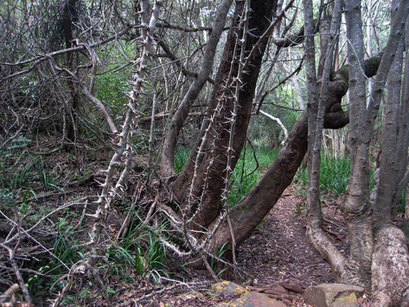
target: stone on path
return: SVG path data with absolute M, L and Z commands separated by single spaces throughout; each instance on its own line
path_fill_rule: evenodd
M 364 288 L 358 286 L 342 284 L 319 284 L 321 285 L 312 286 L 307 288 L 304 294 L 305 302 L 308 304 L 314 305 L 318 307 L 358 307 L 359 305 L 357 297 L 362 296 L 364 292 Z
M 286 305 L 279 301 L 273 299 L 264 294 L 257 292 L 250 292 L 243 287 L 232 282 L 224 281 L 219 283 L 214 284 L 211 288 L 216 292 L 216 294 L 229 301 L 220 303 L 216 306 L 223 307 L 221 306 L 238 307 L 286 307 Z

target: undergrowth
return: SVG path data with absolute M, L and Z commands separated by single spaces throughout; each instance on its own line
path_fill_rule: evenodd
M 256 147 L 255 153 L 250 146 L 243 150 L 230 179 L 230 187 L 228 199 L 229 206 L 232 206 L 236 204 L 258 183 L 264 172 L 272 163 L 277 156 L 279 151 L 266 148 L 260 148 Z M 181 146 L 176 149 L 174 167 L 177 172 L 181 171 L 191 152 L 192 151 L 188 148 Z
M 94 221 L 86 216 L 94 213 L 92 208 L 86 206 L 85 201 L 78 201 L 84 204 L 60 210 L 61 207 L 71 203 L 75 203 L 85 195 L 88 200 L 93 191 L 86 187 L 77 185 L 92 174 L 92 164 L 88 160 L 91 156 L 84 156 L 85 163 L 71 165 L 71 161 L 79 157 L 72 157 L 70 153 L 62 151 L 52 155 L 42 155 L 35 153 L 29 137 L 16 137 L 10 145 L 0 151 L 0 225 L 10 232 L 9 237 L 15 235 L 17 226 L 26 230 L 38 226 L 20 241 L 9 242 L 11 248 L 18 247 L 18 265 L 21 269 L 24 281 L 31 294 L 40 306 L 42 297 L 49 298 L 61 291 L 65 284 L 64 276 L 90 252 L 89 244 L 89 233 Z M 98 247 L 102 252 L 98 267 L 108 281 L 120 279 L 124 282 L 136 282 L 143 277 L 157 284 L 161 283 L 162 277 L 168 276 L 168 268 L 165 263 L 166 247 L 159 239 L 161 231 L 167 226 L 164 222 L 159 222 L 158 226 L 142 225 L 143 213 L 131 212 L 131 223 L 123 237 L 118 238 L 114 236 Z M 89 281 L 79 291 L 68 294 L 63 303 L 68 304 L 91 302 L 95 297 L 96 284 Z M 12 268 L 7 264 L 7 258 L 5 258 L 3 275 L 0 279 L 0 292 L 5 291 L 15 280 Z M 116 208 L 125 215 L 132 206 L 129 201 L 121 200 L 124 205 Z M 115 294 L 115 289 L 108 286 L 105 295 Z M 67 186 L 77 187 L 74 194 Z M 0 242 L 6 237 L 1 232 Z M 25 249 L 33 251 L 25 253 Z M 121 220 L 115 221 L 120 224 Z
M 348 156 L 343 156 L 335 157 L 331 155 L 323 155 L 321 158 L 320 171 L 320 189 L 322 193 L 328 196 L 333 197 L 337 197 L 342 194 L 345 190 L 347 186 L 349 176 L 350 166 L 350 161 Z M 298 184 L 299 191 L 306 197 L 307 176 L 307 168 L 300 168 L 296 176 Z

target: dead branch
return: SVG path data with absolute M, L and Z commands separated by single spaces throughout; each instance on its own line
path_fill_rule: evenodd
M 8 288 L 1 296 L 0 294 L 0 305 L 1 305 L 6 301 L 19 290 L 19 286 L 18 284 L 14 284 Z
M 7 250 L 7 251 L 9 255 L 9 260 L 12 266 L 13 270 L 26 301 L 30 304 L 32 303 L 32 300 L 24 280 L 16 263 L 14 258 L 15 256 L 15 251 L 4 244 L 0 242 L 0 247 Z M 17 287 L 16 292 L 18 288 L 19 287 Z

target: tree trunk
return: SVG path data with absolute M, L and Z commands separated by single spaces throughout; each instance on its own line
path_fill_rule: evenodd
M 307 112 L 305 111 L 296 123 L 290 133 L 286 144 L 273 163 L 268 169 L 257 185 L 252 189 L 246 197 L 230 210 L 229 216 L 231 221 L 236 244 L 238 245 L 248 238 L 256 227 L 274 206 L 284 191 L 291 183 L 300 165 L 307 150 L 308 130 Z M 324 122 L 324 128 L 338 129 L 343 127 L 349 123 L 348 114 L 340 110 L 331 113 L 331 107 L 340 102 L 348 89 L 346 85 L 340 86 L 340 81 L 334 81 L 329 83 L 329 93 L 331 93 L 325 103 L 325 108 L 326 114 Z M 228 222 L 224 221 L 215 232 L 214 239 L 211 243 L 210 250 L 220 247 L 227 242 L 232 242 Z M 211 226 L 216 226 L 216 222 Z
M 408 140 L 407 123 L 399 121 L 399 119 L 407 119 L 409 100 L 405 88 L 408 84 L 404 84 L 403 97 L 401 97 L 401 78 L 402 74 L 404 45 L 405 38 L 401 37 L 397 45 L 395 58 L 388 76 L 387 90 L 388 88 L 385 110 L 384 122 L 382 133 L 381 167 L 379 171 L 379 180 L 374 205 L 375 245 L 372 261 L 372 289 L 376 298 L 389 296 L 391 306 L 397 306 L 401 303 L 403 291 L 409 286 L 409 255 L 406 237 L 402 231 L 393 224 L 392 209 L 397 197 L 396 188 L 404 176 L 407 164 L 407 156 Z M 409 69 L 406 65 L 404 83 L 408 82 Z M 408 19 L 405 14 L 401 20 L 407 22 L 405 29 L 409 30 Z M 393 10 L 392 15 L 398 20 L 400 11 Z M 409 46 L 409 38 L 406 38 L 406 51 Z M 396 7 L 398 1 L 394 1 Z M 400 25 L 402 32 L 404 27 Z M 405 65 L 409 64 L 408 59 Z
M 244 37 L 241 16 L 245 16 L 245 1 L 237 1 L 234 20 L 229 32 L 222 59 L 217 76 L 214 92 L 209 108 L 208 116 L 203 125 L 202 132 L 193 152 L 182 171 L 172 184 L 172 188 L 187 218 L 192 219 L 195 224 L 205 228 L 211 224 L 219 214 L 222 205 L 221 196 L 226 186 L 226 179 L 234 168 L 246 140 L 247 129 L 251 113 L 252 103 L 262 59 L 266 45 L 266 39 L 262 42 L 247 66 L 247 70 L 243 74 L 239 74 L 241 48 L 245 47 L 244 52 L 247 56 L 260 37 L 270 25 L 272 15 L 276 8 L 276 1 L 270 1 L 252 0 L 246 27 L 252 32 Z M 233 78 L 239 78 L 241 85 L 238 96 L 230 84 L 234 82 Z M 235 118 L 235 132 L 231 131 L 232 123 L 232 113 Z M 230 165 L 228 165 L 228 151 L 232 151 Z M 240 45 L 241 38 L 245 41 L 245 46 Z M 233 148 L 228 148 L 230 142 Z
M 70 116 L 70 120 L 67 126 L 67 139 L 72 142 L 75 142 L 77 137 L 77 125 L 76 112 L 78 112 L 80 105 L 80 100 L 79 89 L 73 79 L 68 79 L 67 82 L 68 87 L 71 98 L 71 103 L 67 111 Z M 62 20 L 64 36 L 65 44 L 65 48 L 71 48 L 73 45 L 73 31 L 72 26 L 76 3 L 79 0 L 67 0 L 63 10 L 63 20 Z M 69 52 L 66 56 L 66 63 L 68 70 L 73 71 L 74 65 L 74 59 L 77 55 L 73 53 Z
M 192 105 L 198 96 L 209 76 L 212 70 L 217 46 L 225 24 L 226 17 L 232 2 L 232 0 L 224 0 L 219 7 L 218 13 L 216 17 L 215 24 L 209 38 L 206 49 L 201 69 L 197 77 L 190 87 L 172 119 L 169 131 L 166 136 L 163 144 L 160 167 L 162 177 L 170 177 L 175 175 L 175 171 L 173 166 L 174 162 L 174 154 L 178 136 L 188 115 Z

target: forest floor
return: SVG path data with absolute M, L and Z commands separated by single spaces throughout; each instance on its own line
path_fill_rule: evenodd
M 307 287 L 318 284 L 336 282 L 334 273 L 330 265 L 322 259 L 309 242 L 306 233 L 306 221 L 305 198 L 296 194 L 296 189 L 293 185 L 288 187 L 279 200 L 260 226 L 244 244 L 240 249 L 239 261 L 245 270 L 252 272 L 253 278 L 250 289 L 263 292 L 274 298 L 278 299 L 291 306 L 304 306 L 302 294 Z M 334 205 L 324 205 L 323 209 L 324 221 L 324 228 L 330 237 L 341 251 L 347 249 L 345 225 L 341 214 Z M 280 289 L 285 291 L 280 295 Z
M 305 201 L 294 184 L 287 188 L 278 202 L 253 233 L 237 251 L 236 272 L 226 272 L 221 275 L 222 279 L 234 281 L 249 290 L 264 293 L 290 306 L 305 306 L 302 294 L 309 285 L 331 282 L 335 282 L 335 275 L 328 263 L 323 260 L 309 243 L 305 231 Z M 26 210 L 28 216 L 38 217 L 45 207 L 48 212 L 73 201 L 81 202 L 87 198 L 95 198 L 100 188 L 98 182 L 104 181 L 101 172 L 107 163 L 105 153 L 101 152 L 94 156 L 81 158 L 77 155 L 66 153 L 47 155 L 40 159 L 28 154 L 14 153 L 4 160 L 5 171 L 3 180 L 19 172 L 19 179 L 24 181 L 19 191 L 30 190 L 33 195 L 26 193 L 14 200 L 20 210 Z M 124 281 L 122 277 L 109 274 L 104 282 L 111 294 L 102 297 L 95 286 L 83 287 L 72 287 L 70 296 L 75 300 L 82 297 L 82 304 L 90 306 L 212 306 L 221 302 L 228 302 L 232 297 L 221 297 L 210 290 L 210 285 L 214 283 L 207 270 L 199 271 L 186 268 L 181 270 L 181 261 L 169 259 L 167 265 L 170 275 L 160 287 L 148 278 L 140 278 L 132 270 L 125 273 L 134 277 L 134 282 Z M 56 221 L 50 221 L 50 225 L 59 222 L 61 226 L 66 228 L 64 245 L 72 240 L 72 246 L 69 250 L 73 257 L 77 239 L 81 240 L 88 237 L 92 222 L 86 215 L 83 221 L 85 209 L 80 219 L 82 210 L 70 211 L 66 209 L 53 215 Z M 345 226 L 341 213 L 336 210 L 336 206 L 323 202 L 324 227 L 330 237 L 340 250 L 347 250 Z M 40 307 L 45 302 L 55 298 L 55 294 L 41 285 L 41 290 L 35 290 L 33 294 Z M 121 225 L 128 211 L 125 207 L 116 211 L 116 224 Z M 37 173 L 53 179 L 49 184 L 48 190 L 44 191 L 45 183 L 37 179 Z M 0 228 L 0 239 L 6 235 L 10 228 L 5 230 Z M 109 230 L 114 236 L 116 230 L 110 224 Z M 30 259 L 37 256 L 31 253 L 24 256 Z M 89 214 L 93 213 L 93 207 L 88 205 Z M 68 250 L 66 248 L 60 251 L 65 256 Z M 0 220 L 0 227 L 8 224 Z M 21 159 L 19 163 L 13 157 Z M 40 148 L 47 148 L 43 143 Z
M 237 251 L 237 265 L 246 279 L 233 278 L 234 274 L 227 274 L 221 277 L 238 283 L 250 291 L 260 292 L 280 301 L 288 306 L 308 306 L 304 301 L 302 294 L 308 286 L 323 283 L 331 283 L 336 282 L 334 273 L 329 264 L 323 260 L 310 244 L 306 236 L 305 221 L 306 213 L 304 208 L 305 198 L 296 193 L 296 187 L 292 185 L 286 189 L 282 196 L 275 206 L 253 233 Z M 143 306 L 213 306 L 219 303 L 230 301 L 231 297 L 223 298 L 209 294 L 209 287 L 197 288 L 193 286 L 191 290 L 171 290 L 159 293 L 146 300 L 141 300 Z M 330 237 L 341 251 L 347 250 L 345 225 L 341 214 L 334 205 L 328 205 L 324 202 L 323 212 L 324 216 L 324 228 Z M 204 276 L 196 275 L 193 280 L 203 280 Z M 143 297 L 138 296 L 138 301 Z

